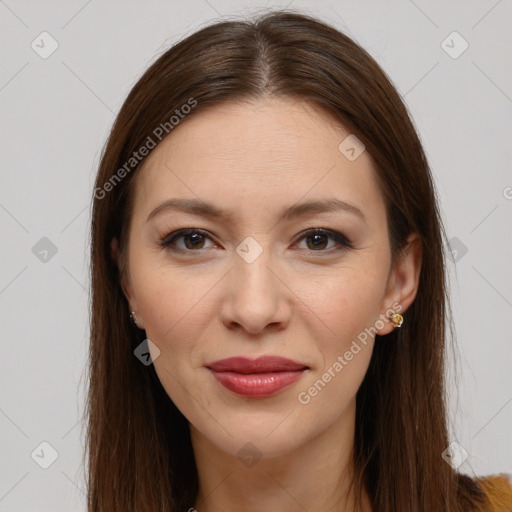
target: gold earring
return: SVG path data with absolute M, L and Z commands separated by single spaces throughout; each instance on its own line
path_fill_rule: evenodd
M 403 322 L 403 316 L 398 313 L 394 313 L 394 311 L 389 317 L 393 324 L 394 324 L 394 328 L 400 328 Z

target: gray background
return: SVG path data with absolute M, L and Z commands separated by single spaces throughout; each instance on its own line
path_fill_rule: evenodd
M 512 79 L 510 56 L 512 45 L 512 1 L 426 1 L 262 2 L 255 4 L 228 0 L 154 1 L 98 1 L 39 2 L 0 0 L 0 24 L 2 65 L 0 69 L 1 156 L 0 221 L 2 232 L 0 291 L 2 342 L 0 414 L 1 444 L 0 511 L 85 510 L 83 474 L 80 467 L 83 450 L 82 424 L 88 327 L 88 293 L 89 203 L 100 152 L 121 103 L 138 76 L 172 43 L 217 18 L 250 13 L 263 8 L 290 6 L 334 23 L 364 46 L 388 73 L 408 105 L 421 136 L 435 176 L 446 226 L 456 257 L 450 264 L 454 313 L 460 360 L 450 366 L 449 378 L 452 436 L 469 454 L 460 471 L 480 475 L 512 470 L 512 346 L 510 323 L 512 316 L 512 184 L 511 161 Z M 47 31 L 59 46 L 46 60 L 31 47 L 33 40 L 39 52 L 51 50 L 51 40 L 40 32 Z M 59 455 L 46 470 L 39 466 L 52 462 L 52 449 L 41 442 L 47 442 Z M 451 34 L 456 30 L 470 46 L 460 55 L 464 42 Z

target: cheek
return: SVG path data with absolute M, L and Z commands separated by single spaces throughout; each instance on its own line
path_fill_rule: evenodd
M 137 306 L 144 321 L 147 338 L 157 345 L 160 353 L 153 363 L 158 376 L 167 393 L 181 410 L 188 410 L 190 396 L 185 390 L 189 382 L 198 378 L 197 372 L 204 364 L 204 348 L 199 341 L 205 338 L 207 327 L 213 325 L 217 318 L 218 304 L 212 302 L 214 297 L 213 288 L 219 279 L 213 275 L 194 273 L 188 268 L 179 268 L 161 264 L 140 258 L 138 267 L 132 273 L 132 280 L 137 299 Z
M 198 318 L 208 302 L 207 290 L 215 283 L 211 279 L 195 278 L 191 274 L 190 269 L 181 269 L 141 255 L 131 272 L 133 287 L 135 291 L 137 306 L 144 321 L 148 338 L 150 333 L 157 339 L 165 342 L 168 338 L 172 339 L 178 330 L 183 331 L 185 326 L 192 327 L 199 322 L 191 322 L 191 318 Z
M 168 395 L 181 411 L 190 411 L 191 396 L 186 390 L 193 379 L 198 386 L 196 370 L 203 364 L 199 341 L 204 334 L 205 325 L 209 323 L 209 311 L 212 307 L 207 294 L 205 297 L 205 280 L 186 278 L 179 271 L 159 267 L 157 271 L 147 271 L 132 279 L 135 288 L 138 283 L 137 303 L 144 321 L 147 338 L 156 344 L 160 353 L 154 360 L 154 367 L 159 379 Z
M 372 355 L 374 344 L 374 332 L 372 328 L 379 317 L 383 287 L 380 277 L 369 271 L 365 274 L 360 273 L 341 276 L 336 279 L 331 279 L 327 293 L 319 293 L 309 296 L 310 301 L 316 305 L 313 309 L 329 328 L 329 335 L 325 336 L 323 327 L 321 333 L 318 327 L 312 332 L 319 363 L 315 370 L 299 389 L 297 398 L 304 414 L 308 414 L 310 418 L 316 417 L 317 427 L 321 429 L 337 420 L 353 400 L 366 374 Z
M 301 297 L 305 305 L 313 313 L 312 318 L 320 321 L 315 329 L 319 335 L 319 325 L 324 325 L 326 336 L 317 336 L 327 348 L 332 346 L 334 336 L 336 343 L 348 343 L 364 329 L 374 325 L 379 316 L 385 288 L 385 275 L 384 270 L 375 265 L 368 265 L 363 268 L 345 268 L 339 271 L 316 277 L 314 286 L 306 280 L 297 281 L 297 295 Z M 314 328 L 312 323 L 310 329 Z

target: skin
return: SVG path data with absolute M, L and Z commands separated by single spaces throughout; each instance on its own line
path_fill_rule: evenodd
M 126 270 L 121 284 L 137 323 L 161 352 L 153 364 L 166 392 L 189 421 L 200 482 L 199 500 L 190 506 L 201 512 L 233 510 L 315 511 L 354 510 L 352 495 L 347 496 L 355 427 L 355 396 L 368 368 L 375 340 L 372 335 L 348 364 L 307 404 L 299 403 L 298 394 L 309 389 L 365 329 L 376 325 L 378 334 L 385 335 L 394 329 L 385 313 L 398 304 L 403 315 L 416 296 L 421 260 L 421 245 L 415 233 L 409 237 L 409 244 L 392 269 L 384 200 L 376 181 L 371 156 L 365 151 L 351 162 L 337 148 L 349 132 L 309 103 L 287 98 L 267 98 L 246 102 L 221 104 L 193 115 L 177 126 L 147 158 L 137 178 L 127 254 Z M 254 358 L 264 354 L 279 355 L 305 363 L 310 367 L 298 382 L 273 397 L 255 399 L 238 397 L 219 384 L 205 365 L 222 358 L 243 355 Z M 151 211 L 169 198 L 199 198 L 234 212 L 225 222 L 169 209 L 146 221 Z M 300 201 L 335 197 L 359 207 L 366 220 L 346 211 L 325 212 L 287 220 L 278 220 L 281 210 Z M 174 242 L 182 252 L 160 247 L 159 240 L 183 227 L 206 230 L 210 238 L 181 237 Z M 318 249 L 313 238 L 300 235 L 312 227 L 341 232 L 352 242 L 354 248 L 345 248 L 329 236 L 320 236 Z M 263 252 L 250 264 L 235 251 L 247 236 L 254 237 Z M 249 468 L 237 454 L 249 441 L 256 462 Z M 363 496 L 363 511 L 372 510 L 366 492 Z M 114 239 L 113 254 L 117 259 L 117 245 Z

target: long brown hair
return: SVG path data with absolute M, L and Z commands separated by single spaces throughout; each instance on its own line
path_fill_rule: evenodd
M 437 205 L 435 189 L 424 150 L 406 108 L 387 75 L 360 45 L 333 27 L 312 17 L 288 11 L 277 11 L 249 20 L 220 22 L 201 29 L 170 48 L 154 62 L 133 87 L 120 110 L 103 151 L 95 186 L 91 231 L 91 327 L 87 409 L 88 511 L 187 511 L 197 500 L 198 478 L 186 419 L 167 396 L 152 365 L 145 366 L 133 355 L 135 350 L 145 336 L 129 320 L 128 304 L 120 285 L 121 269 L 111 258 L 111 240 L 117 237 L 122 255 L 126 246 L 132 203 L 134 178 L 144 159 L 140 147 L 154 146 L 180 122 L 219 102 L 280 96 L 312 101 L 363 141 L 375 165 L 376 175 L 386 202 L 392 256 L 396 258 L 411 232 L 417 232 L 422 239 L 423 253 L 418 295 L 408 310 L 404 325 L 376 343 L 368 371 L 357 395 L 353 488 L 357 497 L 365 485 L 376 512 L 447 512 L 479 510 L 484 497 L 477 481 L 454 470 L 441 456 L 449 444 L 444 374 L 446 318 L 449 312 L 443 245 L 446 237 Z

